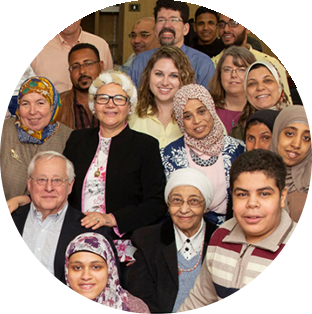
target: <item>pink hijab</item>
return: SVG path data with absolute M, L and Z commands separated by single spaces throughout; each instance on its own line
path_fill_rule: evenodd
M 217 156 L 222 150 L 224 146 L 224 141 L 223 128 L 221 123 L 217 115 L 214 102 L 210 94 L 205 87 L 201 85 L 193 84 L 182 86 L 175 95 L 173 102 L 173 108 L 178 125 L 181 133 L 184 135 L 185 143 L 192 148 L 194 148 L 203 153 L 210 156 Z M 206 106 L 212 117 L 214 121 L 214 124 L 209 134 L 204 138 L 199 140 L 193 137 L 186 133 L 184 125 L 183 116 L 184 109 L 189 99 L 195 99 L 199 100 L 202 104 Z

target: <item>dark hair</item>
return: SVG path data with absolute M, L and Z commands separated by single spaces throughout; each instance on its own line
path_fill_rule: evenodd
M 156 22 L 158 12 L 163 8 L 168 9 L 174 10 L 175 11 L 179 11 L 184 24 L 187 23 L 188 23 L 189 17 L 189 5 L 188 7 L 187 3 L 178 1 L 170 0 L 159 0 L 156 2 L 156 6 L 154 8 L 154 17 Z
M 21 27 L 16 23 L 12 23 L 11 25 L 7 24 L 5 24 L 1 25 L 0 30 L 0 46 L 7 48 L 15 49 L 18 53 L 20 51 L 25 42 L 25 36 L 23 31 Z
M 229 1 L 224 3 L 224 4 L 220 12 L 221 15 L 222 10 L 225 9 L 230 8 L 237 7 L 241 8 L 244 20 L 246 23 L 247 24 L 251 23 L 251 19 L 252 19 L 251 13 L 246 7 L 244 3 L 239 1 L 240 0 L 231 0 Z
M 68 62 L 69 62 L 71 54 L 76 51 L 83 49 L 89 49 L 93 50 L 98 60 L 96 61 L 100 61 L 100 57 L 98 49 L 93 45 L 88 43 L 81 43 L 74 45 L 71 49 L 68 55 Z
M 276 185 L 281 193 L 285 187 L 286 173 L 286 166 L 282 158 L 277 154 L 268 150 L 258 149 L 246 152 L 238 156 L 234 161 L 231 167 L 230 172 L 230 187 L 232 192 L 234 187 L 234 183 L 237 179 L 240 174 L 246 172 L 260 172 L 264 173 L 267 177 L 275 180 Z
M 195 23 L 196 21 L 198 16 L 205 13 L 209 13 L 215 15 L 215 16 L 218 22 L 218 19 L 219 13 L 211 9 L 209 9 L 205 7 L 200 7 L 196 10 L 195 15 Z

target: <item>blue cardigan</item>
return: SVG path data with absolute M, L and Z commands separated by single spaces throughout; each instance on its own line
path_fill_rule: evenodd
M 184 136 L 182 137 L 166 146 L 166 147 L 161 149 L 161 155 L 162 161 L 165 171 L 166 178 L 168 179 L 171 173 L 178 169 L 183 168 L 189 167 L 189 164 L 185 147 Z M 226 182 L 227 194 L 227 199 L 229 198 L 230 192 L 230 187 L 229 174 L 231 166 L 236 157 L 243 153 L 245 150 L 245 144 L 240 140 L 233 138 L 229 136 L 225 135 L 224 138 L 224 146 L 222 152 Z

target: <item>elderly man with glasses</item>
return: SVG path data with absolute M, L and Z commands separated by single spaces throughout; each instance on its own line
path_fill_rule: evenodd
M 220 13 L 218 24 L 217 22 L 217 27 L 219 30 L 219 35 L 225 47 L 225 49 L 231 46 L 239 46 L 244 47 L 250 51 L 254 55 L 257 60 L 266 60 L 272 63 L 276 68 L 281 76 L 281 80 L 283 84 L 285 93 L 286 93 L 291 103 L 292 103 L 287 77 L 286 71 L 282 64 L 278 61 L 280 60 L 256 50 L 247 42 L 250 31 L 242 25 L 230 18 Z M 211 59 L 216 66 L 222 55 L 224 50 L 219 54 Z
M 97 78 L 103 71 L 104 67 L 104 62 L 100 58 L 99 50 L 93 45 L 86 43 L 81 43 L 74 46 L 70 51 L 68 55 L 69 73 L 72 84 L 72 88 L 71 89 L 60 94 L 61 101 L 62 105 L 57 120 L 60 122 L 73 129 L 82 129 L 99 126 L 98 120 L 92 113 L 89 108 L 88 101 L 88 90 L 93 80 Z
M 130 43 L 134 52 L 130 55 L 126 62 L 119 68 L 121 72 L 127 73 L 133 60 L 136 56 L 142 52 L 154 49 L 159 47 L 159 42 L 155 35 L 155 21 L 153 17 L 144 17 L 135 22 L 135 23 L 130 34 L 128 35 L 130 39 Z
M 108 233 L 108 227 L 103 227 L 94 231 L 81 226 L 81 221 L 84 217 L 83 213 L 69 205 L 67 200 L 68 196 L 71 192 L 75 176 L 73 164 L 65 157 L 61 154 L 54 151 L 45 151 L 34 156 L 29 165 L 27 182 L 31 200 L 31 203 L 18 208 L 11 214 L 18 230 L 31 251 L 46 268 L 50 272 L 65 284 L 64 263 L 65 265 L 65 250 L 70 241 L 78 235 L 87 232 L 96 232 L 105 236 L 110 242 L 114 249 L 113 243 Z
M 51 80 L 59 93 L 69 90 L 72 86 L 67 70 L 68 68 L 67 61 L 68 53 L 73 46 L 79 43 L 89 43 L 95 46 L 100 51 L 100 57 L 103 62 L 104 70 L 109 70 L 113 68 L 113 63 L 111 54 L 107 42 L 100 37 L 83 31 L 80 24 L 83 17 L 84 7 L 83 0 L 50 0 L 50 8 L 53 19 L 56 25 L 56 30 L 41 36 L 30 42 L 26 47 L 24 53 L 28 59 L 35 73 L 38 75 L 46 77 Z

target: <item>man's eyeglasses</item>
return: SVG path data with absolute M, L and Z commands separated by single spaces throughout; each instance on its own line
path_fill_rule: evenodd
M 54 9 L 54 12 L 58 15 L 65 15 L 67 11 L 71 14 L 77 14 L 80 9 L 79 5 L 78 7 L 71 7 L 67 9 L 65 8 L 58 8 Z
M 168 204 L 173 207 L 182 207 L 185 202 L 187 203 L 190 208 L 197 208 L 201 207 L 202 203 L 206 201 L 202 200 L 200 200 L 196 198 L 190 198 L 186 201 L 179 197 L 172 197 L 168 199 Z
M 99 61 L 85 61 L 87 62 L 83 62 L 83 64 L 77 63 L 72 64 L 69 68 L 69 71 L 72 72 L 79 71 L 81 68 L 82 67 L 86 69 L 87 69 L 94 65 L 95 64 L 101 62 Z
M 183 20 L 179 18 L 171 18 L 167 19 L 163 18 L 158 18 L 157 20 L 156 18 L 156 23 L 161 24 L 163 24 L 168 21 L 173 24 L 180 22 L 183 22 Z
M 216 24 L 218 29 L 224 29 L 227 24 L 230 28 L 236 28 L 239 24 L 238 22 L 234 21 L 231 21 L 227 22 L 220 22 Z
M 111 98 L 116 107 L 117 106 L 122 106 L 126 105 L 127 101 L 129 101 L 129 98 L 122 95 L 118 95 L 110 96 L 106 94 L 98 94 L 94 96 L 96 103 L 101 104 L 108 104 Z
M 47 185 L 47 184 L 50 179 L 52 187 L 53 186 L 59 186 L 63 184 L 65 182 L 69 180 L 70 179 L 53 178 L 52 179 L 46 178 L 34 178 L 30 176 L 30 179 L 35 180 L 38 185 L 43 186 Z
M 138 34 L 134 33 L 130 33 L 128 36 L 129 38 L 134 39 L 138 37 L 144 39 L 148 38 L 151 34 L 147 32 L 141 32 Z
M 221 72 L 226 75 L 232 75 L 233 73 L 234 72 L 239 75 L 244 76 L 246 71 L 246 68 L 245 67 L 235 68 L 227 67 L 225 67 L 221 69 Z

